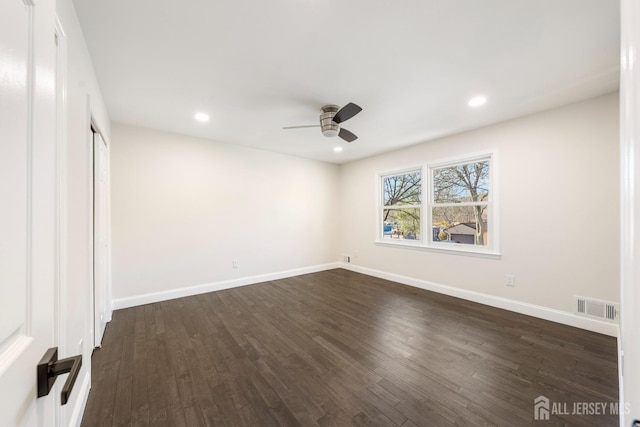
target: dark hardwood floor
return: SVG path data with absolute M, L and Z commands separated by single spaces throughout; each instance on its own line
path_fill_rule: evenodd
M 488 425 L 509 426 L 531 425 L 614 426 L 618 423 L 616 415 L 571 415 L 576 402 L 618 402 L 616 342 L 613 338 L 339 269 L 116 311 L 106 330 L 102 348 L 93 352 L 93 383 L 82 426 L 338 426 L 361 425 L 404 426 Z M 534 398 L 543 395 L 571 414 L 550 414 L 550 421 L 534 421 Z

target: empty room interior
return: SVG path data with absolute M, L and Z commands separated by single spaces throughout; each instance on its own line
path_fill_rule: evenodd
M 640 35 L 625 36 L 625 16 L 640 17 L 635 1 L 559 0 L 551 2 L 411 0 L 399 3 L 276 0 L 271 2 L 78 0 L 11 1 L 33 36 L 25 39 L 26 61 L 28 141 L 26 179 L 25 295 L 45 287 L 53 302 L 43 312 L 37 296 L 21 299 L 3 291 L 3 310 L 24 305 L 27 310 L 9 311 L 0 332 L 1 425 L 110 426 L 485 426 L 636 426 L 640 415 L 637 321 L 638 296 L 635 192 L 640 191 L 640 174 L 633 174 L 640 115 L 640 82 L 634 55 L 624 56 Z M 69 375 L 49 384 L 44 397 L 16 386 L 19 362 L 54 346 L 60 359 L 79 355 Z M 50 325 L 42 335 L 25 340 L 38 321 Z M 20 215 L 7 216 L 3 233 L 16 229 Z M 15 162 L 14 151 L 3 148 L 3 168 Z M 40 134 L 48 134 L 53 148 L 38 148 Z M 44 177 L 43 160 L 49 152 L 51 175 Z M 25 315 L 24 328 L 11 324 Z M 2 262 L 6 270 L 19 254 Z

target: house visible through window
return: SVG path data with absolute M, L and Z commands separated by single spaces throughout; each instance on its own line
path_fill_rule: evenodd
M 493 206 L 495 198 L 495 179 L 492 175 L 494 155 L 486 155 L 445 163 L 429 164 L 422 167 L 399 172 L 380 174 L 380 182 L 381 205 L 379 209 L 379 220 L 380 230 L 377 239 L 382 243 L 390 243 L 448 250 L 493 253 L 497 253 L 497 221 Z M 424 176 L 427 182 L 423 185 Z
M 489 185 L 489 159 L 483 159 L 477 161 L 442 167 L 431 167 L 432 182 L 430 199 L 432 204 L 431 208 L 432 242 L 450 242 L 475 245 L 487 245 L 488 241 Z
M 382 219 L 383 229 L 382 238 L 387 239 L 420 240 L 421 236 L 422 171 L 418 169 L 397 174 L 382 176 L 383 198 Z

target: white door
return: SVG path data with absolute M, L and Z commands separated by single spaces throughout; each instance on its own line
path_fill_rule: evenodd
M 53 346 L 55 290 L 55 191 L 56 175 L 55 152 L 55 83 L 51 76 L 55 75 L 55 46 L 54 31 L 55 5 L 53 0 L 1 0 L 0 5 L 0 426 L 54 426 L 54 406 L 58 398 L 52 393 L 40 399 L 36 399 L 36 365 L 48 348 Z
M 94 132 L 94 241 L 94 329 L 95 347 L 100 347 L 106 324 L 110 319 L 110 311 L 108 306 L 109 296 L 109 205 L 109 198 L 108 149 L 104 140 L 99 132 Z

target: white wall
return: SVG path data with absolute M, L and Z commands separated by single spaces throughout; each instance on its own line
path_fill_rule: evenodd
M 170 292 L 196 286 L 320 265 L 337 261 L 337 227 L 341 219 L 337 208 L 338 166 L 264 151 L 118 124 L 114 124 L 111 154 L 113 279 L 113 297 L 117 307 L 131 305 L 131 298 L 147 294 Z M 233 259 L 239 260 L 239 269 L 232 269 Z
M 64 313 L 60 333 L 60 357 L 75 355 L 82 349 L 83 357 L 83 366 L 68 404 L 61 408 L 65 420 L 64 425 L 75 416 L 79 416 L 85 398 L 90 377 L 90 360 L 93 347 L 90 332 L 92 321 L 90 312 L 92 279 L 91 265 L 92 251 L 90 244 L 91 234 L 90 216 L 91 212 L 91 166 L 89 128 L 92 116 L 105 138 L 109 142 L 110 124 L 80 26 L 71 0 L 58 0 L 56 5 L 57 13 L 64 35 L 60 43 L 66 54 L 66 62 L 63 66 L 66 83 L 66 104 L 60 113 L 64 115 L 66 141 L 66 189 L 63 187 L 64 209 L 67 216 L 64 239 L 67 249 L 62 258 L 66 262 L 62 276 L 65 280 L 61 285 L 61 306 Z
M 618 97 L 615 93 L 580 103 L 426 143 L 344 165 L 341 169 L 341 251 L 351 255 L 353 264 L 371 269 L 568 312 L 572 312 L 572 295 L 577 295 L 619 302 L 619 194 Z M 494 149 L 499 152 L 500 243 L 501 259 L 497 260 L 375 245 L 376 197 L 376 173 Z M 515 274 L 515 288 L 505 286 L 505 274 Z

